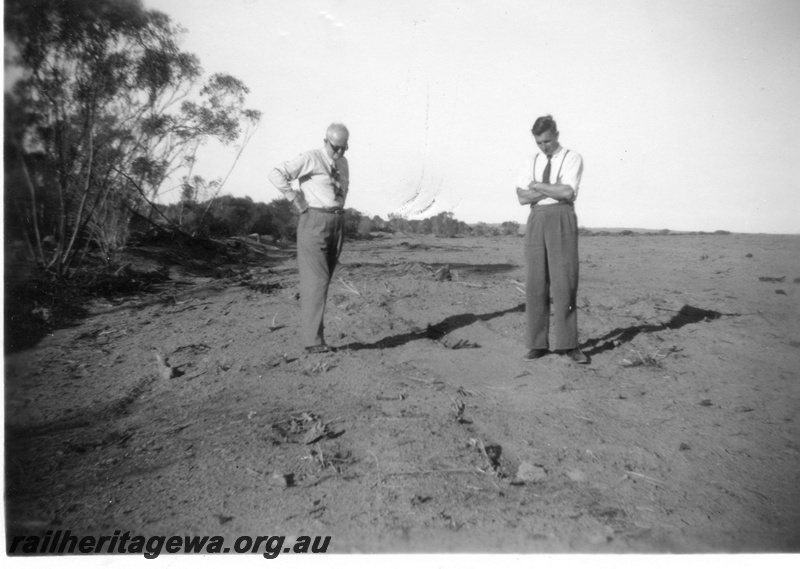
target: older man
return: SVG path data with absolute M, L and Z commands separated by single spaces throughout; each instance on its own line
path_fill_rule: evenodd
M 324 338 L 324 312 L 329 284 L 343 246 L 344 228 L 344 206 L 349 187 L 349 166 L 344 154 L 348 147 L 349 131 L 343 124 L 335 123 L 328 127 L 322 148 L 308 151 L 275 167 L 269 174 L 269 179 L 294 205 L 300 215 L 297 231 L 297 252 L 300 280 L 301 332 L 304 349 L 310 353 L 321 353 L 331 351 Z M 299 180 L 299 190 L 293 190 L 290 183 L 295 180 Z
M 527 319 L 525 360 L 536 360 L 550 353 L 549 328 L 552 298 L 554 333 L 553 351 L 565 355 L 576 363 L 585 364 L 590 360 L 578 349 L 577 309 L 578 267 L 578 226 L 573 204 L 577 197 L 583 169 L 583 162 L 580 154 L 561 147 L 556 123 L 551 115 L 538 117 L 531 130 L 540 152 L 528 160 L 517 182 L 518 203 L 531 207 L 525 234 L 525 254 L 527 267 L 526 290 L 526 315 Z

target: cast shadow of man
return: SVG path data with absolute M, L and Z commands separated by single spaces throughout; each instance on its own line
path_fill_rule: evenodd
M 621 328 L 617 328 L 598 338 L 589 339 L 580 345 L 580 349 L 588 356 L 592 356 L 615 349 L 622 344 L 631 342 L 635 337 L 642 333 L 651 333 L 669 330 L 678 329 L 686 325 L 706 321 L 714 320 L 724 315 L 716 311 L 699 308 L 689 305 L 685 305 L 668 321 L 661 324 L 644 324 Z M 728 316 L 738 316 L 738 314 L 731 314 Z
M 589 356 L 596 355 L 616 348 L 621 344 L 630 342 L 641 333 L 649 333 L 672 329 L 677 329 L 690 324 L 718 319 L 725 314 L 688 305 L 684 305 L 669 321 L 659 324 L 644 324 L 622 328 L 617 328 L 598 338 L 590 338 L 579 346 Z M 485 314 L 466 313 L 450 316 L 436 324 L 428 325 L 426 329 L 386 337 L 371 343 L 355 342 L 339 347 L 338 350 L 364 350 L 394 348 L 417 340 L 426 339 L 439 340 L 452 331 L 475 323 L 488 321 L 512 313 L 525 311 L 525 303 L 520 303 L 514 307 Z M 737 316 L 735 313 L 728 316 Z
M 393 348 L 421 339 L 439 340 L 449 333 L 457 329 L 468 326 L 474 323 L 488 321 L 515 312 L 524 312 L 526 304 L 522 303 L 515 307 L 486 314 L 464 313 L 450 316 L 436 324 L 430 325 L 424 330 L 419 330 L 387 337 L 372 343 L 355 342 L 337 348 L 341 350 L 363 350 Z

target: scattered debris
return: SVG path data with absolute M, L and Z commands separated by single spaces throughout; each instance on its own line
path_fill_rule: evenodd
M 628 477 L 634 476 L 635 477 L 640 478 L 657 486 L 664 486 L 664 482 L 661 481 L 643 474 L 627 470 L 625 470 L 625 475 Z
M 466 389 L 462 387 L 458 387 L 457 389 L 457 393 L 462 396 L 483 396 L 482 392 Z
M 332 369 L 336 366 L 326 361 L 322 362 L 317 362 L 312 366 L 307 366 L 305 370 L 302 373 L 307 376 L 318 375 L 326 372 Z
M 380 401 L 401 401 L 405 399 L 405 394 L 398 394 L 400 395 L 389 397 L 381 395 L 376 396 L 376 399 Z
M 455 418 L 457 422 L 462 423 L 469 423 L 463 416 L 466 406 L 464 402 L 460 400 L 455 399 L 451 397 L 451 401 L 453 402 L 453 406 L 455 414 Z
M 285 442 L 289 442 L 308 445 L 313 444 L 324 438 L 335 438 L 342 434 L 344 431 L 334 432 L 328 425 L 312 413 L 307 412 L 303 412 L 299 414 L 292 415 L 286 420 L 272 424 L 273 431 L 281 437 Z
M 437 380 L 435 379 L 418 378 L 413 376 L 407 376 L 407 379 L 413 380 L 419 382 L 429 385 L 431 385 L 437 382 Z
M 430 496 L 425 496 L 415 495 L 411 500 L 411 505 L 413 506 L 426 503 L 434 499 Z
M 485 472 L 478 468 L 444 468 L 446 469 L 423 470 L 394 472 L 382 474 L 384 477 L 393 476 L 411 476 L 418 475 L 441 474 L 457 473 L 480 474 L 485 474 Z
M 470 438 L 468 445 L 477 449 L 484 458 L 486 462 L 483 469 L 478 469 L 482 472 L 489 471 L 495 476 L 500 476 L 500 457 L 502 453 L 502 447 L 499 445 L 492 445 L 486 446 L 480 438 Z
M 321 470 L 331 469 L 338 474 L 341 472 L 340 464 L 352 464 L 354 460 L 350 452 L 338 452 L 325 454 L 320 444 L 318 442 L 312 450 L 309 457 L 302 457 L 306 459 L 310 459 L 317 464 Z
M 450 344 L 446 341 L 442 341 L 442 344 L 446 347 L 455 350 L 461 349 L 476 348 L 480 348 L 481 346 L 474 342 L 467 340 L 462 339 L 457 341 L 453 344 Z
M 759 276 L 759 281 L 764 282 L 773 282 L 775 283 L 784 282 L 786 276 L 776 277 L 761 276 L 760 278 Z
M 285 327 L 284 325 L 276 325 L 276 319 L 278 315 L 277 313 L 276 313 L 273 318 L 271 323 L 269 326 L 269 330 L 271 331 L 275 331 L 281 329 Z
M 439 281 L 451 280 L 452 276 L 448 264 L 447 266 L 442 267 L 435 271 L 433 276 L 434 280 Z
M 361 293 L 350 283 L 346 281 L 341 277 L 340 276 L 339 280 L 345 287 L 348 291 L 361 297 Z
M 303 438 L 303 442 L 308 445 L 308 444 L 312 444 L 317 442 L 328 434 L 328 428 L 326 424 L 321 421 L 316 421 L 306 433 Z
M 663 360 L 667 358 L 670 354 L 679 352 L 682 350 L 674 345 L 667 349 L 666 353 L 662 354 L 660 349 L 652 355 L 648 354 L 641 355 L 643 354 L 637 350 L 635 350 L 638 359 L 622 359 L 620 364 L 624 367 L 656 367 L 660 368 L 663 364 Z

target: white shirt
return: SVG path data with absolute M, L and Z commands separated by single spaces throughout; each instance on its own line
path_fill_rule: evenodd
M 577 197 L 583 170 L 583 161 L 581 156 L 574 151 L 566 150 L 563 146 L 559 146 L 551 159 L 550 183 L 568 185 L 574 190 L 573 202 Z M 527 160 L 517 179 L 517 188 L 528 189 L 531 182 L 542 182 L 544 172 L 547 162 L 547 157 L 543 152 L 539 152 Z M 537 203 L 542 205 L 560 203 L 556 199 L 547 197 Z
M 343 207 L 349 190 L 349 165 L 347 159 L 342 157 L 334 162 L 323 148 L 304 152 L 295 158 L 282 163 L 269 172 L 268 177 L 271 183 L 289 199 L 293 200 L 296 193 L 290 185 L 293 180 L 298 180 L 300 191 L 309 207 L 329 209 Z

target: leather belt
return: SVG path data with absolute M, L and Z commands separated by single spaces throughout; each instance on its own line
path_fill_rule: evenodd
M 308 209 L 314 211 L 326 213 L 330 213 L 340 215 L 344 214 L 344 208 L 324 208 L 310 207 L 309 205 Z

